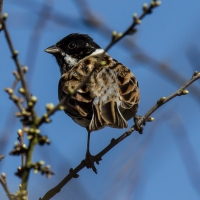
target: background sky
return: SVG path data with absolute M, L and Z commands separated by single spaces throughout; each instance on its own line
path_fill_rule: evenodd
M 63 199 L 112 200 L 178 200 L 200 200 L 200 194 L 200 98 L 200 80 L 188 88 L 190 93 L 185 96 L 177 97 L 160 108 L 153 114 L 154 122 L 146 124 L 142 136 L 135 132 L 105 155 L 97 167 L 98 171 L 97 175 L 85 168 L 79 172 L 80 177 L 69 182 L 53 199 L 58 200 Z M 123 32 L 132 22 L 133 13 L 140 15 L 143 3 L 150 3 L 150 1 L 135 0 L 85 1 L 46 0 L 44 1 L 8 0 L 4 2 L 3 11 L 9 14 L 7 24 L 14 46 L 19 52 L 19 61 L 30 68 L 26 77 L 32 94 L 38 97 L 36 108 L 37 112 L 40 116 L 45 112 L 46 103 L 58 104 L 57 91 L 57 85 L 61 74 L 54 58 L 43 50 L 67 35 L 75 32 L 89 34 L 104 49 L 109 42 L 112 31 Z M 194 0 L 187 1 L 175 0 L 162 1 L 161 7 L 155 9 L 152 14 L 145 17 L 134 36 L 129 36 L 124 40 L 115 45 L 109 52 L 110 55 L 130 68 L 138 79 L 141 93 L 141 99 L 138 114 L 143 115 L 154 105 L 159 98 L 170 95 L 190 79 L 194 71 L 200 71 L 200 11 L 200 1 Z M 86 130 L 75 123 L 61 111 L 52 116 L 52 123 L 42 125 L 41 133 L 48 136 L 52 144 L 48 146 L 37 146 L 33 156 L 33 161 L 45 160 L 45 164 L 49 164 L 56 174 L 49 179 L 40 175 L 31 173 L 28 192 L 30 200 L 40 198 L 50 189 L 63 179 L 71 167 L 76 167 L 85 156 L 87 135 Z M 3 31 L 0 36 L 0 153 L 6 156 L 0 163 L 0 172 L 6 172 L 9 189 L 13 193 L 17 191 L 20 179 L 14 175 L 17 167 L 21 165 L 21 158 L 8 155 L 17 139 L 17 129 L 22 128 L 19 121 L 13 116 L 17 110 L 4 91 L 5 87 L 11 87 L 14 80 L 12 73 L 16 68 L 13 62 Z M 125 130 L 106 128 L 91 134 L 91 153 L 95 154 L 102 150 L 112 139 L 120 136 Z M 6 199 L 6 194 L 0 185 L 0 199 Z M 100 21 L 97 26 L 92 22 L 95 18 Z M 129 128 L 134 122 L 129 120 Z

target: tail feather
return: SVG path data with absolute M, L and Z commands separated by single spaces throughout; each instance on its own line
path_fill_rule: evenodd
M 126 121 L 123 117 L 115 101 L 111 101 L 107 103 L 101 106 L 101 105 L 94 104 L 93 107 L 93 116 L 89 126 L 89 130 L 92 131 L 98 130 L 106 126 L 110 126 L 116 128 L 126 128 L 128 125 Z

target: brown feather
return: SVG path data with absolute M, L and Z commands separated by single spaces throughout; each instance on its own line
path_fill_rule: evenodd
M 117 128 L 123 128 L 127 127 L 127 120 L 134 116 L 137 111 L 139 100 L 139 90 L 137 80 L 129 69 L 106 54 L 103 59 L 107 64 L 104 66 L 99 66 L 99 68 L 95 70 L 91 77 L 86 86 L 78 90 L 76 95 L 70 98 L 68 102 L 65 103 L 66 108 L 65 111 L 74 121 L 82 126 L 89 126 L 89 131 L 94 131 L 102 128 L 106 126 L 109 126 Z M 60 80 L 58 88 L 58 95 L 60 100 L 67 94 L 69 88 L 76 88 L 93 69 L 99 55 L 97 55 L 92 57 L 88 57 L 80 61 L 77 65 L 67 72 L 63 74 Z

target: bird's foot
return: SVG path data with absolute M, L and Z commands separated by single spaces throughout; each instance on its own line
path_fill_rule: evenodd
M 146 121 L 143 116 L 135 115 L 134 118 L 135 125 L 136 127 L 136 131 L 138 131 L 141 135 L 143 132 L 143 127 L 146 123 Z
M 102 159 L 96 156 L 92 156 L 88 151 L 86 154 L 86 159 L 85 157 L 84 163 L 87 168 L 91 168 L 97 175 L 97 170 L 95 166 L 95 161 L 97 165 L 98 163 L 99 165 L 99 161 L 102 160 Z

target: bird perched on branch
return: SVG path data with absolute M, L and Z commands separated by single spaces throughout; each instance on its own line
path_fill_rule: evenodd
M 128 68 L 111 57 L 106 52 L 102 57 L 100 63 L 100 58 L 104 52 L 104 51 L 99 45 L 94 42 L 92 38 L 85 34 L 73 33 L 60 40 L 54 45 L 45 49 L 46 52 L 54 55 L 60 68 L 61 76 L 58 87 L 58 96 L 60 100 L 66 96 L 66 95 L 71 95 L 63 105 L 65 106 L 64 112 L 73 119 L 73 121 L 87 129 L 88 133 L 87 151 L 86 156 L 90 156 L 89 147 L 90 133 L 108 126 L 115 128 L 127 128 L 127 120 L 134 117 L 137 111 L 139 100 L 139 90 L 138 83 L 134 75 Z M 74 95 L 71 94 L 77 89 L 75 88 L 79 88 Z M 80 86 L 85 80 L 85 84 L 80 87 Z

